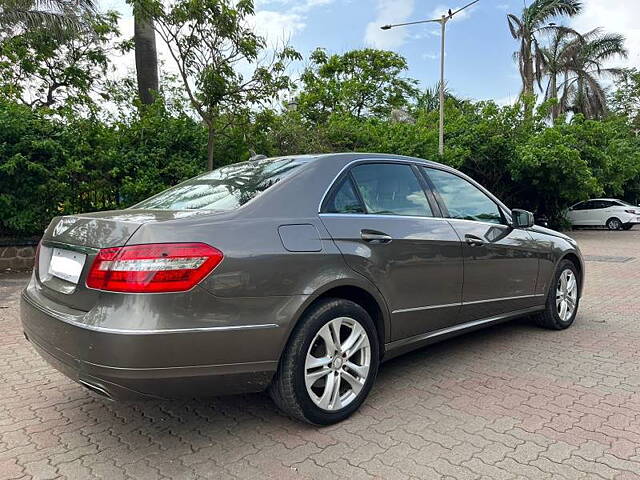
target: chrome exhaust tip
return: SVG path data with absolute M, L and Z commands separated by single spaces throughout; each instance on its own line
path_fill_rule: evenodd
M 79 379 L 78 382 L 79 383 L 86 388 L 96 394 L 113 402 L 113 398 L 109 392 L 105 388 L 100 385 L 93 383 L 83 379 Z

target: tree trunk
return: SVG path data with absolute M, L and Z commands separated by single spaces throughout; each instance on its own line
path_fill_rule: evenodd
M 208 130 L 207 155 L 207 168 L 209 171 L 213 170 L 213 164 L 214 144 L 215 134 L 214 127 L 211 123 L 207 126 Z
M 148 105 L 153 103 L 154 99 L 153 92 L 158 92 L 159 88 L 157 52 L 153 19 L 137 11 L 134 15 L 134 35 L 135 57 L 139 98 L 143 104 Z
M 558 104 L 559 100 L 557 97 L 557 74 L 553 71 L 550 78 L 550 98 L 556 99 L 556 103 L 551 107 L 551 118 L 553 124 L 558 116 L 558 109 L 559 105 Z
M 527 40 L 525 42 L 524 54 L 523 63 L 523 79 L 522 77 L 523 85 L 523 95 L 532 95 L 534 92 L 534 73 L 533 58 L 531 54 L 531 42 Z

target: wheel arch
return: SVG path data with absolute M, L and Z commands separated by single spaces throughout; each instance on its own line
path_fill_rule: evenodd
M 564 260 L 568 260 L 572 262 L 578 272 L 579 278 L 579 295 L 581 298 L 583 289 L 584 281 L 584 263 L 580 256 L 575 252 L 571 251 L 566 253 L 562 256 L 560 258 L 556 265 L 556 270 L 560 263 Z
M 306 311 L 318 302 L 328 298 L 340 298 L 352 301 L 364 308 L 371 317 L 375 324 L 378 336 L 380 359 L 384 356 L 384 348 L 387 338 L 390 338 L 390 313 L 386 302 L 378 290 L 362 281 L 349 278 L 344 278 L 328 284 L 315 291 L 299 308 L 294 316 L 281 349 L 281 356 L 289 342 L 292 334 L 297 327 Z

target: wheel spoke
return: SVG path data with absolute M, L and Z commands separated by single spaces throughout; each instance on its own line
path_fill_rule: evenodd
M 562 320 L 565 320 L 567 309 L 567 302 L 564 300 L 562 300 L 560 310 L 559 315 Z
M 567 291 L 570 295 L 576 288 L 577 284 L 576 279 L 574 275 L 570 275 L 567 287 Z
M 331 356 L 316 357 L 308 353 L 305 365 L 305 367 L 307 370 L 325 366 L 330 364 L 332 360 Z
M 309 388 L 314 385 L 316 381 L 325 376 L 331 373 L 333 371 L 329 368 L 322 368 L 322 369 L 309 373 L 306 374 L 305 377 L 306 382 Z
M 561 276 L 561 289 L 563 293 L 566 293 L 567 291 L 567 273 L 565 270 Z
M 364 381 L 362 384 L 357 378 L 356 378 L 348 372 L 344 371 L 342 373 L 342 378 L 348 382 L 351 387 L 352 390 L 354 395 L 358 395 L 358 394 L 362 389 Z
M 337 352 L 337 347 L 335 343 L 328 323 L 319 330 L 318 334 L 323 340 L 325 344 L 326 348 L 326 354 L 329 356 L 333 355 L 336 350 Z
M 333 390 L 336 379 L 336 375 L 333 373 L 327 376 L 325 385 L 324 390 L 322 396 L 318 399 L 318 404 L 321 408 L 328 409 L 331 402 L 331 398 L 333 393 Z
M 366 378 L 368 375 L 369 370 L 369 366 L 365 365 L 357 365 L 353 363 L 348 361 L 345 365 L 347 369 L 348 369 L 354 372 L 361 378 Z
M 367 340 L 367 337 L 363 335 L 358 340 L 354 346 L 347 352 L 347 358 L 351 358 L 352 357 L 361 350 L 367 346 L 365 344 Z
M 352 332 L 342 344 L 341 347 L 342 352 L 346 352 L 350 350 L 359 339 L 363 336 L 364 332 L 363 328 L 356 324 L 352 328 Z
M 336 350 L 340 350 L 340 332 L 342 324 L 342 318 L 338 318 L 333 320 L 329 323 L 330 327 L 330 328 L 335 346 L 336 346 Z
M 340 395 L 340 388 L 342 375 L 340 373 L 335 376 L 335 380 L 333 385 L 331 399 L 330 404 L 330 408 L 334 409 L 338 409 L 342 408 L 342 405 Z

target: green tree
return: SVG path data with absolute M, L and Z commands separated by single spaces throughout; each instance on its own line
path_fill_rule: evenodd
M 193 108 L 208 128 L 207 167 L 212 170 L 214 165 L 214 147 L 216 136 L 231 127 L 236 113 L 268 103 L 282 91 L 290 87 L 290 79 L 286 72 L 289 62 L 301 58 L 293 48 L 285 47 L 273 52 L 268 62 L 259 61 L 265 53 L 266 43 L 264 39 L 253 32 L 247 25 L 247 18 L 254 13 L 252 0 L 179 0 L 167 6 L 156 0 L 149 0 L 144 8 L 153 15 L 156 31 L 166 44 L 177 66 L 184 88 Z M 249 74 L 240 74 L 239 67 L 249 64 L 253 69 Z M 228 121 L 221 125 L 215 121 L 224 113 Z
M 48 31 L 41 29 L 32 29 L 0 41 L 0 92 L 33 108 L 48 107 L 64 107 L 75 109 L 87 106 L 95 106 L 95 93 L 104 93 L 105 76 L 110 64 L 110 55 L 113 49 L 113 43 L 119 34 L 117 26 L 118 15 L 111 11 L 110 13 L 88 17 L 80 29 L 67 29 L 56 38 L 51 36 Z
M 315 122 L 325 121 L 330 113 L 346 113 L 359 118 L 369 116 L 388 117 L 392 109 L 408 106 L 410 100 L 417 95 L 416 81 L 402 76 L 408 67 L 405 59 L 397 53 L 372 49 L 353 50 L 340 55 L 329 55 L 322 49 L 317 49 L 310 55 L 310 66 L 305 69 L 301 77 L 302 85 L 298 98 L 298 108 L 309 119 Z
M 637 69 L 626 69 L 621 71 L 616 84 L 616 88 L 610 96 L 609 100 L 610 110 L 614 113 L 625 117 L 634 130 L 635 135 L 640 135 L 640 71 Z
M 520 17 L 513 14 L 507 14 L 508 25 L 513 38 L 519 42 L 519 48 L 514 54 L 514 59 L 518 62 L 519 70 L 522 81 L 522 95 L 534 95 L 534 84 L 541 81 L 543 73 L 542 67 L 544 59 L 540 42 L 538 36 L 543 33 L 552 32 L 560 27 L 558 27 L 549 23 L 553 18 L 562 15 L 574 16 L 581 11 L 581 2 L 577 0 L 534 0 L 529 6 L 525 6 Z

